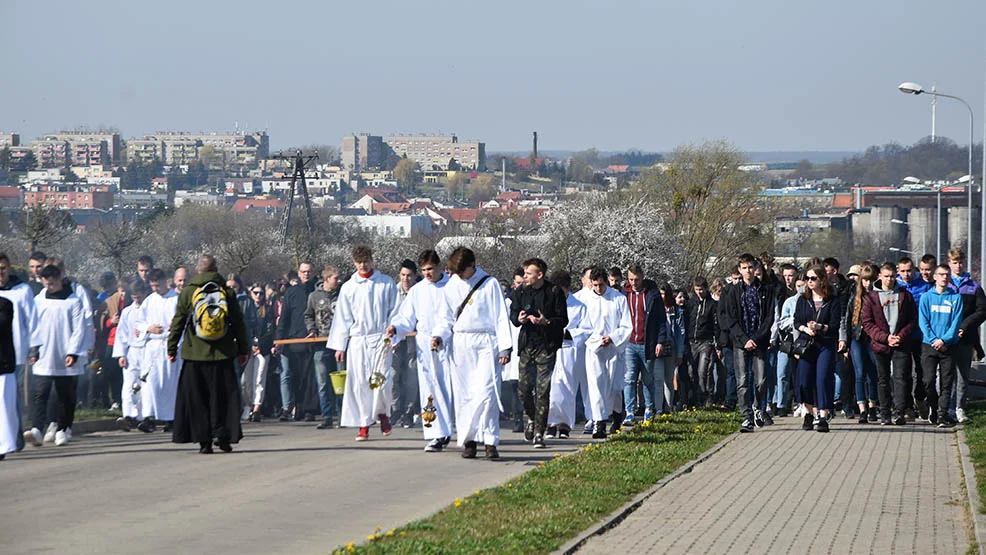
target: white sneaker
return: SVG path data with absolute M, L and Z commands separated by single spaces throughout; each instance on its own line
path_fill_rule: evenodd
M 68 440 L 71 441 L 73 438 L 72 430 L 71 428 L 67 428 L 64 430 Z
M 120 410 L 121 407 L 120 407 L 119 403 L 115 402 L 113 402 L 110 407 L 110 410 Z
M 70 439 L 66 431 L 60 430 L 55 433 L 54 445 L 59 446 L 63 446 L 68 444 Z
M 41 447 L 43 444 L 43 437 L 41 431 L 35 427 L 25 431 L 23 434 L 25 441 L 37 447 Z
M 956 408 L 955 414 L 957 422 L 961 423 L 965 423 L 968 419 L 965 412 L 963 408 Z
M 44 434 L 43 441 L 45 443 L 51 443 L 55 441 L 56 434 L 57 430 L 57 424 L 54 422 L 50 422 Z

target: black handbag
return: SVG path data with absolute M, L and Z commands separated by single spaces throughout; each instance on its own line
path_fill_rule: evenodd
M 807 333 L 801 333 L 794 341 L 792 347 L 792 351 L 790 354 L 798 358 L 803 358 L 805 355 L 813 350 L 815 346 L 815 338 Z
M 662 353 L 660 358 L 664 358 L 669 357 L 672 355 L 674 349 L 674 345 L 672 341 L 661 342 L 662 348 Z
M 793 353 L 794 340 L 792 331 L 783 331 L 779 331 L 777 347 L 778 351 L 790 355 L 794 354 Z

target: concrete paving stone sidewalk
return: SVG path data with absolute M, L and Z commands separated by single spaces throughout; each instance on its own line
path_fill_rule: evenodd
M 777 424 L 736 438 L 712 457 L 658 491 L 618 525 L 584 544 L 579 553 L 931 553 L 964 554 L 969 547 L 971 530 L 956 437 L 952 429 L 938 429 L 926 423 L 909 423 L 903 427 L 858 424 L 845 419 L 834 420 L 829 434 L 802 431 L 800 418 L 777 418 Z
M 391 437 L 382 438 L 377 427 L 371 430 L 370 441 L 355 443 L 356 429 L 315 430 L 314 424 L 265 422 L 245 425 L 245 438 L 231 454 L 199 455 L 196 445 L 174 445 L 169 434 L 112 431 L 79 436 L 66 447 L 27 447 L 23 452 L 11 454 L 0 465 L 0 486 L 3 492 L 0 514 L 0 553 L 157 553 L 324 554 L 349 541 L 363 541 L 378 525 L 387 530 L 427 516 L 452 503 L 454 499 L 506 482 L 560 453 L 566 454 L 591 441 L 580 435 L 566 441 L 550 441 L 546 450 L 535 450 L 521 435 L 504 430 L 499 462 L 463 459 L 455 446 L 445 453 L 425 453 L 421 429 L 395 429 Z

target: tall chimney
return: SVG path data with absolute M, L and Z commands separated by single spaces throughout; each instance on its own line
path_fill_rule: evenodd
M 533 154 L 532 156 L 535 161 L 538 157 L 538 138 L 537 133 L 535 130 L 533 133 Z

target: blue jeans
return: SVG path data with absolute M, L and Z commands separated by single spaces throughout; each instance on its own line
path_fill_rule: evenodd
M 335 404 L 335 395 L 333 386 L 331 382 L 330 373 L 336 371 L 337 367 L 335 356 L 336 350 L 324 348 L 313 352 L 313 359 L 321 413 L 323 420 L 331 419 L 333 415 Z
M 737 395 L 737 385 L 734 367 L 734 359 L 733 348 L 725 346 L 722 350 L 722 361 L 726 368 L 725 391 L 725 401 L 727 405 L 736 405 L 738 400 Z
M 850 344 L 850 354 L 855 374 L 855 385 L 857 403 L 864 404 L 868 401 L 872 403 L 878 403 L 878 382 L 876 360 L 871 349 L 869 338 L 858 340 L 852 340 Z
M 663 395 L 663 391 L 658 393 L 655 386 L 654 373 L 654 360 L 646 361 L 646 345 L 628 343 L 624 354 L 626 367 L 625 371 L 624 392 L 625 411 L 627 415 L 633 415 L 636 409 L 636 384 L 639 375 L 642 379 L 645 408 L 654 410 L 654 400 L 658 394 Z
M 281 374 L 280 375 L 280 387 L 282 406 L 282 411 L 286 413 L 292 410 L 295 405 L 293 376 L 289 356 L 282 351 L 280 355 Z
M 774 348 L 767 351 L 766 370 L 766 392 L 764 398 L 761 399 L 759 409 L 766 410 L 768 404 L 776 396 L 777 380 L 776 370 L 777 366 L 778 351 Z
M 790 389 L 790 358 L 788 354 L 783 352 L 778 351 L 776 355 L 776 385 L 774 393 L 774 402 L 778 408 L 788 408 L 790 400 L 787 393 Z
M 816 343 L 817 357 L 813 360 L 805 360 L 805 356 L 798 361 L 797 371 L 796 390 L 798 394 L 797 401 L 811 405 L 821 410 L 832 410 L 834 402 L 834 388 L 836 369 L 836 348 L 832 341 Z
M 734 361 L 734 374 L 736 374 L 737 396 L 741 401 L 740 408 L 744 418 L 753 418 L 754 408 L 759 409 L 761 400 L 765 398 L 766 386 L 767 352 L 759 349 L 748 351 L 741 349 L 733 349 Z M 751 391 L 753 396 L 752 403 L 750 399 Z

